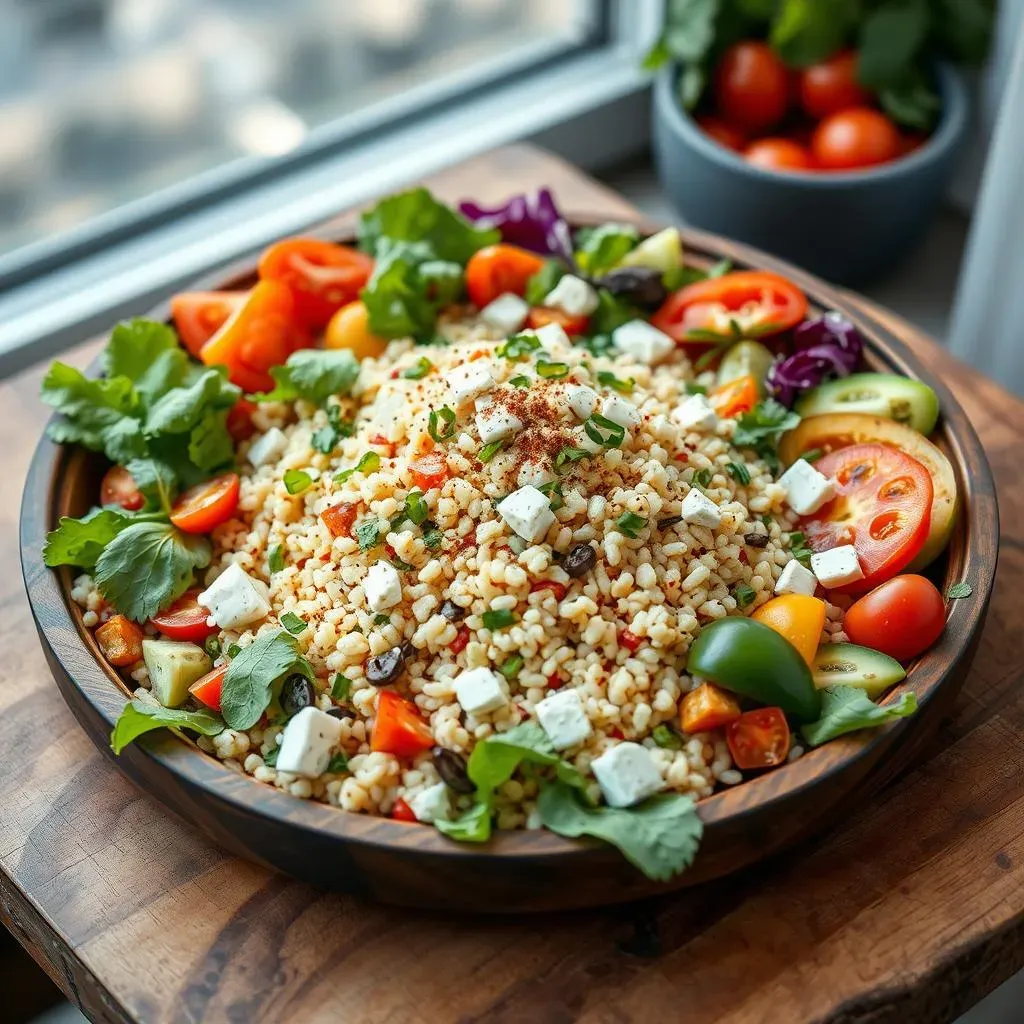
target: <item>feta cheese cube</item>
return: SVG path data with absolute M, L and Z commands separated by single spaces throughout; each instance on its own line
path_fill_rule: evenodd
M 369 608 L 375 612 L 380 612 L 399 604 L 402 599 L 402 588 L 401 579 L 396 569 L 389 562 L 379 561 L 369 568 L 362 584 Z
M 556 750 L 561 750 L 578 745 L 591 734 L 592 728 L 583 706 L 579 693 L 573 689 L 563 689 L 552 694 L 540 701 L 536 706 L 536 712 L 539 722 Z
M 250 446 L 247 457 L 251 465 L 258 467 L 278 461 L 287 449 L 288 443 L 287 437 L 279 427 L 273 427 L 255 439 Z
M 459 366 L 445 374 L 445 378 L 452 393 L 455 404 L 459 405 L 492 389 L 496 385 L 496 381 L 491 371 L 491 366 L 484 360 L 478 360 Z
M 834 482 L 819 472 L 806 459 L 798 459 L 779 478 L 778 483 L 785 489 L 788 503 L 793 510 L 800 515 L 808 515 L 815 512 L 835 496 Z
M 591 416 L 597 407 L 600 395 L 588 386 L 571 383 L 566 385 L 564 391 L 566 404 L 570 412 L 581 420 L 585 420 Z
M 663 785 L 661 776 L 650 753 L 645 747 L 633 742 L 621 742 L 604 753 L 593 761 L 591 767 L 607 803 L 611 807 L 622 808 L 634 805 L 659 791 Z
M 603 445 L 595 441 L 587 434 L 584 425 L 579 425 L 572 432 L 574 438 L 573 445 L 587 451 L 593 455 L 603 451 Z
M 860 566 L 855 547 L 847 544 L 818 553 L 811 554 L 811 569 L 824 588 L 835 588 L 865 578 Z
M 524 424 L 521 420 L 489 397 L 485 396 L 475 400 L 476 422 L 482 443 L 487 444 L 503 439 L 523 429 Z
M 444 782 L 440 782 L 414 795 L 407 803 L 419 822 L 426 823 L 432 823 L 438 820 L 450 820 L 452 812 L 450 790 Z
M 478 667 L 461 673 L 452 683 L 458 702 L 467 714 L 479 715 L 498 710 L 508 705 L 508 698 L 501 677 L 486 667 Z
M 209 610 L 208 624 L 217 626 L 223 629 L 238 629 L 251 624 L 267 616 L 271 609 L 267 587 L 260 581 L 253 580 L 237 563 L 231 563 L 208 588 L 200 593 L 197 598 L 198 603 Z
M 309 706 L 296 713 L 288 722 L 283 732 L 276 765 L 277 770 L 315 779 L 326 771 L 333 751 L 340 742 L 342 734 L 342 721 L 313 706 Z
M 721 514 L 719 508 L 709 497 L 696 487 L 691 487 L 682 503 L 680 513 L 685 521 L 690 524 L 716 529 L 721 524 Z
M 616 394 L 606 396 L 602 404 L 601 412 L 604 417 L 628 429 L 638 427 L 641 422 L 641 416 L 633 403 Z
M 515 333 L 522 327 L 529 313 L 530 306 L 519 296 L 513 293 L 503 293 L 483 308 L 480 313 L 480 318 L 486 323 L 505 335 L 510 335 Z
M 697 394 L 689 397 L 671 411 L 671 418 L 685 430 L 712 431 L 718 426 L 719 418 L 704 395 Z
M 518 488 L 497 505 L 498 513 L 513 531 L 519 536 L 532 543 L 538 543 L 543 539 L 551 525 L 555 522 L 555 516 L 551 510 L 548 498 L 534 486 L 529 485 Z
M 817 580 L 813 572 L 801 564 L 794 558 L 785 565 L 774 587 L 775 595 L 796 594 L 808 596 L 814 596 L 817 584 Z
M 539 328 L 527 330 L 520 333 L 533 335 L 540 341 L 542 349 L 555 350 L 559 347 L 571 347 L 571 340 L 561 325 L 556 323 L 550 323 Z
M 539 489 L 543 485 L 554 480 L 556 475 L 542 462 L 533 458 L 527 458 L 522 463 L 518 471 L 517 482 L 518 487 L 532 486 Z
M 398 440 L 403 434 L 402 412 L 409 402 L 409 396 L 404 387 L 396 381 L 384 384 L 378 391 L 370 408 L 370 428 L 373 433 L 382 435 L 390 440 Z
M 676 348 L 675 342 L 667 335 L 643 319 L 635 319 L 620 326 L 612 332 L 613 341 L 618 348 L 638 361 L 650 365 L 654 365 L 666 359 Z
M 568 273 L 561 278 L 555 287 L 544 299 L 544 306 L 560 309 L 571 316 L 588 316 L 598 308 L 599 300 L 597 292 L 587 281 Z

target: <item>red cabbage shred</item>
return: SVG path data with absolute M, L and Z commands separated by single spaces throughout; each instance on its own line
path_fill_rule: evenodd
M 769 371 L 767 381 L 769 390 L 783 405 L 790 406 L 799 392 L 815 387 L 831 377 L 847 377 L 856 366 L 864 346 L 863 338 L 856 326 L 841 312 L 833 310 L 818 318 L 804 322 L 793 331 L 794 351 L 792 355 L 776 361 Z
M 503 205 L 489 209 L 471 201 L 459 203 L 459 212 L 479 228 L 497 228 L 501 233 L 503 241 L 540 254 L 561 257 L 572 265 L 573 255 L 571 232 L 567 222 L 556 206 L 551 191 L 545 188 L 535 192 L 513 196 Z

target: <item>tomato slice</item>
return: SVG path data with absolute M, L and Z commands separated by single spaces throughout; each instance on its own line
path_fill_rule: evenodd
M 726 338 L 733 337 L 733 321 L 747 338 L 777 333 L 792 327 L 803 320 L 809 307 L 806 296 L 796 285 L 780 275 L 765 271 L 737 271 L 689 285 L 673 293 L 651 319 L 653 325 L 680 343 L 707 343 L 710 339 L 708 333 Z
M 96 641 L 107 660 L 113 665 L 119 667 L 128 667 L 142 658 L 142 643 L 144 635 L 141 629 L 123 615 L 117 613 L 95 630 Z
M 170 516 L 171 522 L 180 529 L 189 533 L 208 533 L 234 515 L 238 505 L 240 485 L 238 474 L 228 473 L 190 488 L 179 497 L 172 508 Z
M 249 392 L 268 391 L 275 383 L 268 372 L 270 367 L 283 364 L 294 350 L 311 346 L 311 336 L 297 316 L 295 296 L 289 287 L 280 282 L 267 280 L 257 283 L 231 317 L 202 348 L 199 358 L 207 365 L 223 365 L 228 367 L 230 380 Z
M 409 468 L 414 483 L 420 490 L 425 491 L 442 486 L 449 476 L 446 454 L 440 451 L 434 451 L 409 462 Z
M 720 417 L 734 418 L 754 408 L 758 400 L 758 381 L 753 375 L 747 375 L 721 385 L 713 389 L 708 396 L 708 400 Z
M 585 334 L 589 325 L 589 318 L 585 316 L 575 316 L 558 309 L 543 307 L 533 307 L 528 314 L 526 326 L 535 330 L 552 323 L 559 324 L 571 338 Z
M 739 703 L 733 696 L 712 683 L 704 682 L 684 695 L 680 708 L 680 722 L 682 730 L 689 735 L 725 726 L 739 718 L 741 714 Z
M 219 627 L 207 625 L 208 610 L 197 603 L 197 598 L 200 590 L 196 588 L 187 591 L 165 610 L 150 619 L 151 624 L 170 639 L 201 644 L 207 637 L 217 632 Z
M 138 511 L 144 506 L 145 502 L 144 496 L 139 490 L 130 472 L 123 466 L 117 465 L 109 469 L 102 479 L 100 489 L 100 504 L 104 506 L 116 505 L 128 511 Z
M 339 308 L 355 300 L 373 273 L 374 262 L 371 257 L 353 248 L 313 238 L 289 238 L 273 244 L 264 251 L 259 261 L 258 272 L 261 280 L 282 282 L 294 292 L 297 315 L 309 328 L 323 328 Z
M 358 513 L 359 503 L 340 502 L 323 510 L 320 514 L 321 519 L 333 537 L 350 536 L 352 527 Z
M 403 822 L 414 823 L 418 821 L 412 809 L 409 805 L 403 798 L 399 797 L 395 801 L 392 807 L 389 815 L 392 819 Z
M 726 738 L 735 766 L 742 770 L 762 769 L 778 766 L 786 760 L 790 747 L 791 735 L 784 713 L 777 707 L 757 709 L 743 713 L 726 727 Z
M 516 246 L 502 243 L 482 248 L 472 255 L 466 267 L 466 287 L 471 302 L 480 310 L 502 294 L 513 293 L 523 297 L 529 279 L 543 267 L 544 261 L 540 256 Z
M 181 342 L 191 355 L 198 358 L 203 347 L 245 301 L 248 295 L 246 291 L 223 291 L 219 292 L 189 292 L 176 294 L 171 300 L 171 315 Z
M 834 481 L 837 496 L 811 516 L 802 518 L 800 527 L 813 551 L 820 552 L 841 545 L 854 544 L 865 578 L 836 590 L 848 592 L 865 591 L 894 576 L 909 564 L 923 547 L 928 535 L 933 494 L 932 478 L 924 465 L 906 453 L 882 444 L 867 443 L 845 447 L 825 456 L 814 464 L 817 470 Z
M 212 670 L 189 687 L 189 693 L 200 703 L 218 713 L 222 711 L 221 702 L 223 680 L 229 665 L 223 665 Z
M 383 690 L 379 695 L 376 715 L 371 732 L 371 751 L 384 752 L 400 757 L 409 757 L 432 747 L 434 742 L 430 728 L 413 703 L 393 691 Z

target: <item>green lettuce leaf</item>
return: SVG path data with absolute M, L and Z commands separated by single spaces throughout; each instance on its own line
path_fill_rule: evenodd
M 191 381 L 180 387 L 173 388 L 157 398 L 149 408 L 145 420 L 145 433 L 150 436 L 189 433 L 203 418 L 209 409 L 229 410 L 241 396 L 241 389 L 229 382 L 224 367 L 210 367 L 196 374 Z
M 225 467 L 234 460 L 234 442 L 227 429 L 227 420 L 230 409 L 207 407 L 190 431 L 187 451 L 188 459 L 196 468 L 204 473 L 210 473 Z
M 866 728 L 876 727 L 913 714 L 917 709 L 916 695 L 911 691 L 904 692 L 897 701 L 884 705 L 874 704 L 860 688 L 846 686 L 836 686 L 822 690 L 822 711 L 819 720 L 801 727 L 801 733 L 808 744 L 815 747 L 844 734 Z
M 136 319 L 116 325 L 101 359 L 106 377 L 124 376 L 132 381 L 136 390 L 146 403 L 151 403 L 168 391 L 184 383 L 190 365 L 188 356 L 179 344 L 175 332 L 165 324 L 142 319 Z
M 604 288 L 598 288 L 598 307 L 592 315 L 589 322 L 588 333 L 593 336 L 600 335 L 610 335 L 616 328 L 634 319 L 646 319 L 646 315 L 635 306 L 626 300 L 616 296 Z
M 460 816 L 450 821 L 438 819 L 434 823 L 438 830 L 455 841 L 481 843 L 486 842 L 491 836 L 493 807 L 490 801 L 479 801 Z
M 617 266 L 624 256 L 636 246 L 639 240 L 639 233 L 636 228 L 630 225 L 607 223 L 596 227 L 579 229 L 575 237 L 576 251 L 575 256 L 580 269 L 590 276 L 599 276 Z
M 174 469 L 165 462 L 150 458 L 131 460 L 126 467 L 133 478 L 137 487 L 146 499 L 146 509 L 161 511 L 168 516 L 178 488 L 178 481 Z
M 542 306 L 546 297 L 568 271 L 564 264 L 556 259 L 546 259 L 541 269 L 531 276 L 527 282 L 524 298 L 527 303 L 532 306 Z
M 159 728 L 169 727 L 188 730 L 207 736 L 213 736 L 222 732 L 225 726 L 221 718 L 209 710 L 192 711 L 180 709 L 172 709 L 150 705 L 138 700 L 133 700 L 125 706 L 112 731 L 110 745 L 116 755 L 141 735 Z
M 92 569 L 104 550 L 119 533 L 135 521 L 133 517 L 113 509 L 96 509 L 80 519 L 62 517 L 59 521 L 57 528 L 48 534 L 43 549 L 44 563 L 49 567 L 68 565 Z
M 529 763 L 547 767 L 554 767 L 558 778 L 569 785 L 581 788 L 586 785 L 580 773 L 557 753 L 539 724 L 527 721 L 503 733 L 495 733 L 476 745 L 469 759 L 467 767 L 470 780 L 477 786 L 478 792 L 491 792 L 507 782 L 522 763 Z
M 271 368 L 270 372 L 276 385 L 272 391 L 254 396 L 257 401 L 291 401 L 302 399 L 318 405 L 325 403 L 332 396 L 349 394 L 359 375 L 359 362 L 349 350 L 335 350 L 301 349 L 291 354 L 284 365 Z

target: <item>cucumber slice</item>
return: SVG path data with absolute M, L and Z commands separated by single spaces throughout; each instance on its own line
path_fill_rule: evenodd
M 812 668 L 814 684 L 820 688 L 838 685 L 844 685 L 862 689 L 872 700 L 906 677 L 906 672 L 899 662 L 880 652 L 850 643 L 820 644 Z
M 844 378 L 826 382 L 808 391 L 797 400 L 793 408 L 803 417 L 834 413 L 862 413 L 885 417 L 907 425 L 927 436 L 934 429 L 939 413 L 939 404 L 935 392 L 927 385 L 917 380 L 887 373 L 856 373 Z
M 180 706 L 188 697 L 188 687 L 212 669 L 212 661 L 202 648 L 192 643 L 147 638 L 143 642 L 143 657 L 149 674 L 153 694 L 163 707 L 173 708 Z
M 678 269 L 683 264 L 683 251 L 680 233 L 677 228 L 666 228 L 644 240 L 621 259 L 618 266 L 647 267 L 665 273 Z
M 768 348 L 759 342 L 751 340 L 743 340 L 728 348 L 721 360 L 717 374 L 718 385 L 723 385 L 748 375 L 754 376 L 757 382 L 759 396 L 763 398 L 766 393 L 766 377 L 775 357 Z

